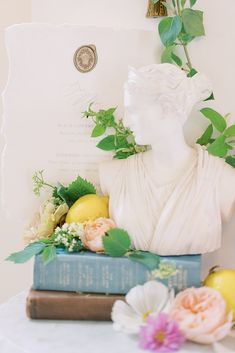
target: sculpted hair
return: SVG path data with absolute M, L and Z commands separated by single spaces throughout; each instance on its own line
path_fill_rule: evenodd
M 195 104 L 209 97 L 212 92 L 212 86 L 210 81 L 202 74 L 196 74 L 191 78 L 187 77 L 186 73 L 182 70 L 174 65 L 165 63 L 166 64 L 154 64 L 137 69 L 130 67 L 128 74 L 128 79 L 124 86 L 124 90 L 131 95 L 140 95 L 141 99 L 146 99 L 146 102 L 149 103 L 157 101 L 161 103 L 164 113 L 168 114 L 173 112 L 182 119 L 186 119 Z

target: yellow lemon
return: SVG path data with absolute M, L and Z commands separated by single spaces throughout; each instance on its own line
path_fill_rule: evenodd
M 233 320 L 235 320 L 235 270 L 233 269 L 223 269 L 215 270 L 212 269 L 207 277 L 204 281 L 204 285 L 210 287 L 211 287 L 219 291 L 224 299 L 227 305 L 227 310 L 228 312 L 233 311 Z
M 82 223 L 89 220 L 94 220 L 100 217 L 103 217 L 108 218 L 109 216 L 108 205 L 108 200 L 109 200 L 107 196 L 99 196 L 95 194 L 89 194 L 84 196 L 83 196 L 76 201 L 71 207 L 68 212 L 66 218 L 66 223 L 80 222 Z

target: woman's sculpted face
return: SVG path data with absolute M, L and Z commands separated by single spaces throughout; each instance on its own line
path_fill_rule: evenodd
M 133 132 L 137 143 L 143 145 L 153 145 L 159 140 L 164 140 L 170 133 L 176 133 L 183 128 L 185 122 L 194 105 L 198 102 L 210 96 L 212 90 L 210 83 L 206 77 L 198 74 L 192 78 L 188 78 L 186 74 L 182 70 L 171 64 L 155 64 L 139 69 L 129 68 L 128 79 L 124 86 L 124 104 L 125 108 L 124 125 L 130 128 Z
M 128 126 L 134 134 L 136 143 L 142 145 L 152 145 L 157 139 L 162 138 L 162 136 L 166 134 L 170 123 L 172 124 L 172 121 L 169 121 L 164 115 L 163 109 L 161 103 L 157 101 L 153 102 L 147 102 L 143 97 L 136 95 L 130 95 L 126 91 L 124 101 L 125 107 L 124 124 L 127 128 Z

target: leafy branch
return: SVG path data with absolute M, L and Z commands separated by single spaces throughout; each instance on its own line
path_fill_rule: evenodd
M 57 248 L 62 248 L 71 253 L 85 251 L 86 251 L 79 234 L 81 230 L 78 225 L 65 225 L 61 228 L 57 228 L 51 238 L 35 242 L 28 245 L 21 251 L 11 254 L 6 260 L 21 264 L 26 262 L 36 255 L 42 255 L 43 263 L 46 265 L 54 260 L 57 255 Z M 131 249 L 131 239 L 129 235 L 124 229 L 114 228 L 106 232 L 103 238 L 104 253 L 109 256 L 116 257 L 120 257 L 124 256 L 128 258 L 132 261 L 137 262 L 145 266 L 151 271 L 157 271 L 155 277 L 163 278 L 167 278 L 175 274 L 175 266 L 167 265 L 167 272 L 166 269 L 166 265 L 161 265 L 162 261 L 159 255 L 148 252 Z
M 56 187 L 46 182 L 45 181 L 43 176 L 44 170 L 39 170 L 34 173 L 32 177 L 33 185 L 33 191 L 36 196 L 40 196 L 41 190 L 41 189 L 45 187 L 49 187 L 53 189 L 53 192 L 56 188 Z
M 97 147 L 105 151 L 114 151 L 114 158 L 119 159 L 123 159 L 137 153 L 146 151 L 148 148 L 148 146 L 143 146 L 136 144 L 133 133 L 129 128 L 124 127 L 122 119 L 116 121 L 114 115 L 116 108 L 112 108 L 104 110 L 95 111 L 91 109 L 92 103 L 89 106 L 87 111 L 83 112 L 83 117 L 92 119 L 95 125 L 92 132 L 91 137 L 96 138 L 101 136 L 105 134 L 108 135 L 97 144 Z M 106 134 L 111 128 L 115 132 L 111 134 Z
M 205 35 L 205 31 L 203 21 L 203 11 L 192 9 L 198 0 L 170 0 L 161 2 L 170 11 L 171 15 L 164 18 L 159 22 L 158 29 L 159 35 L 162 42 L 165 47 L 161 57 L 161 63 L 174 63 L 187 73 L 187 77 L 193 77 L 197 72 L 192 63 L 188 50 L 188 46 L 194 39 Z M 234 148 L 235 141 L 232 139 L 235 135 L 235 125 L 227 126 L 226 118 L 229 115 L 223 116 L 218 112 L 210 108 L 205 108 L 200 111 L 204 117 L 210 120 L 210 123 L 202 135 L 197 141 L 197 143 L 206 147 L 209 153 L 215 156 L 223 158 L 232 166 L 235 167 L 235 156 L 232 152 Z M 182 59 L 177 55 L 180 48 L 183 50 L 184 58 Z M 205 100 L 214 100 L 214 95 L 213 94 Z M 161 0 L 151 0 L 155 3 Z
M 79 176 L 71 183 L 66 187 L 60 183 L 56 186 L 51 185 L 44 180 L 43 174 L 44 170 L 40 170 L 35 172 L 32 178 L 33 182 L 33 190 L 36 195 L 40 196 L 41 189 L 45 187 L 49 187 L 53 189 L 52 196 L 55 202 L 60 203 L 65 202 L 70 208 L 75 201 L 77 201 L 81 197 L 88 194 L 96 194 L 96 189 L 94 185 L 90 182 L 83 178 Z

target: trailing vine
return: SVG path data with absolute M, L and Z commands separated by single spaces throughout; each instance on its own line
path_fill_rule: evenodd
M 203 12 L 193 8 L 197 1 L 198 0 L 170 0 L 168 1 L 160 1 L 168 10 L 168 15 L 159 22 L 158 27 L 158 32 L 164 48 L 161 57 L 161 63 L 174 63 L 187 73 L 188 78 L 194 76 L 197 72 L 189 53 L 188 46 L 194 39 L 205 35 L 205 30 L 203 20 Z M 235 154 L 233 153 L 235 142 L 234 138 L 235 134 L 235 125 L 228 126 L 228 120 L 229 114 L 223 115 L 211 108 L 207 107 L 200 110 L 204 117 L 208 119 L 210 123 L 200 138 L 197 139 L 197 143 L 206 147 L 209 153 L 218 157 L 225 158 L 226 162 L 235 167 Z M 213 94 L 205 100 L 207 101 L 215 99 Z M 151 0 L 155 3 L 159 2 L 160 0 Z M 183 56 L 179 56 L 179 51 Z

